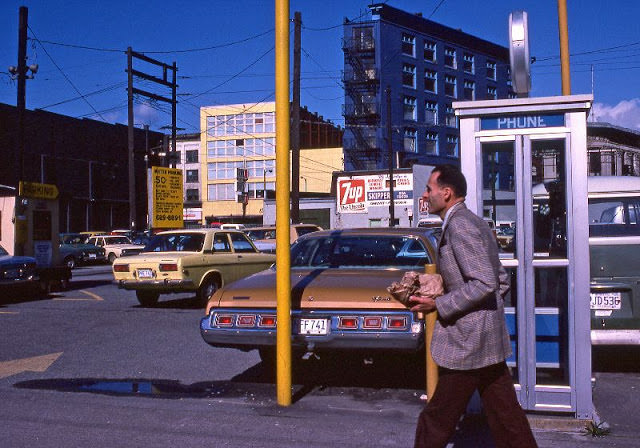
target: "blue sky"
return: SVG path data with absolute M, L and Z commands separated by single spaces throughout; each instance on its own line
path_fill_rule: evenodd
M 177 62 L 179 89 L 178 126 L 197 133 L 199 106 L 235 103 L 253 103 L 274 100 L 274 0 L 193 0 L 189 1 L 87 0 L 2 0 L 0 11 L 0 102 L 16 105 L 16 86 L 7 73 L 8 66 L 17 64 L 18 7 L 29 7 L 28 62 L 40 65 L 35 78 L 27 81 L 27 109 L 40 108 L 65 115 L 126 123 L 126 47 L 167 63 Z M 596 120 L 640 130 L 640 33 L 636 24 L 640 13 L 640 0 L 568 0 L 572 94 L 591 93 L 593 78 Z M 388 0 L 390 5 L 409 12 L 419 12 L 437 22 L 505 46 L 508 39 L 508 14 L 521 8 L 528 12 L 531 55 L 538 59 L 532 66 L 532 96 L 560 95 L 561 89 L 556 0 Z M 302 15 L 302 61 L 301 104 L 342 126 L 341 107 L 344 100 L 340 79 L 344 61 L 341 46 L 343 18 L 355 19 L 367 12 L 369 0 L 290 0 L 291 12 L 300 11 Z M 169 104 L 146 104 L 142 98 L 136 102 L 135 123 L 157 129 L 171 123 Z M 135 85 L 167 97 L 170 92 L 149 84 Z M 151 73 L 151 67 L 134 64 L 134 68 Z

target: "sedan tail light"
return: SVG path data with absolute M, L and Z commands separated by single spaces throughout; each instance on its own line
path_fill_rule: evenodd
M 358 317 L 348 316 L 349 317 L 341 316 L 339 318 L 338 328 L 341 329 L 357 329 L 358 327 Z
M 387 328 L 390 330 L 406 330 L 407 328 L 407 318 L 405 317 L 398 317 L 392 316 L 394 317 L 388 317 L 387 324 Z
M 250 314 L 252 315 L 239 315 L 237 319 L 237 326 L 240 327 L 254 327 L 256 322 L 256 315 Z
M 176 271 L 178 270 L 178 266 L 177 263 L 162 263 L 160 264 L 159 265 L 159 271 L 163 272 L 170 271 Z
M 366 329 L 381 329 L 383 320 L 382 316 L 365 316 L 363 322 L 363 328 Z
M 113 267 L 114 272 L 129 272 L 129 264 L 114 264 Z
M 262 327 L 275 328 L 276 326 L 276 316 L 272 315 L 261 315 L 258 321 L 258 327 Z
M 216 325 L 220 327 L 232 327 L 234 324 L 234 315 L 232 314 L 218 314 L 215 318 L 215 324 L 213 325 Z

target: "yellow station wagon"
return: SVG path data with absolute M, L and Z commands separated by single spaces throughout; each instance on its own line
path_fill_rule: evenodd
M 151 306 L 157 303 L 160 294 L 186 292 L 194 291 L 199 301 L 204 304 L 217 289 L 231 282 L 267 268 L 275 262 L 275 255 L 260 252 L 243 232 L 229 229 L 193 229 L 162 232 L 154 236 L 139 255 L 118 258 L 113 265 L 114 277 L 119 287 L 129 290 L 135 290 L 138 301 L 144 306 Z

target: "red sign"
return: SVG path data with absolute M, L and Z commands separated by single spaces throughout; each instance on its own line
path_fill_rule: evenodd
M 419 197 L 419 214 L 424 215 L 428 215 L 429 213 L 428 201 L 426 201 L 423 197 Z
M 365 202 L 365 179 L 351 179 L 349 180 L 341 180 L 338 185 L 338 204 L 341 208 L 351 210 L 357 210 L 361 209 L 364 210 Z

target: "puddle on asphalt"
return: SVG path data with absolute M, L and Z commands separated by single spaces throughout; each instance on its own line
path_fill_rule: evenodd
M 165 380 L 124 379 L 120 380 L 90 379 L 44 379 L 24 381 L 14 384 L 14 387 L 24 389 L 54 390 L 61 392 L 80 392 L 124 396 L 141 396 L 161 398 L 230 398 L 243 399 L 247 401 L 271 401 L 274 394 L 274 384 L 238 383 L 226 381 L 200 383 L 185 385 L 177 381 Z

